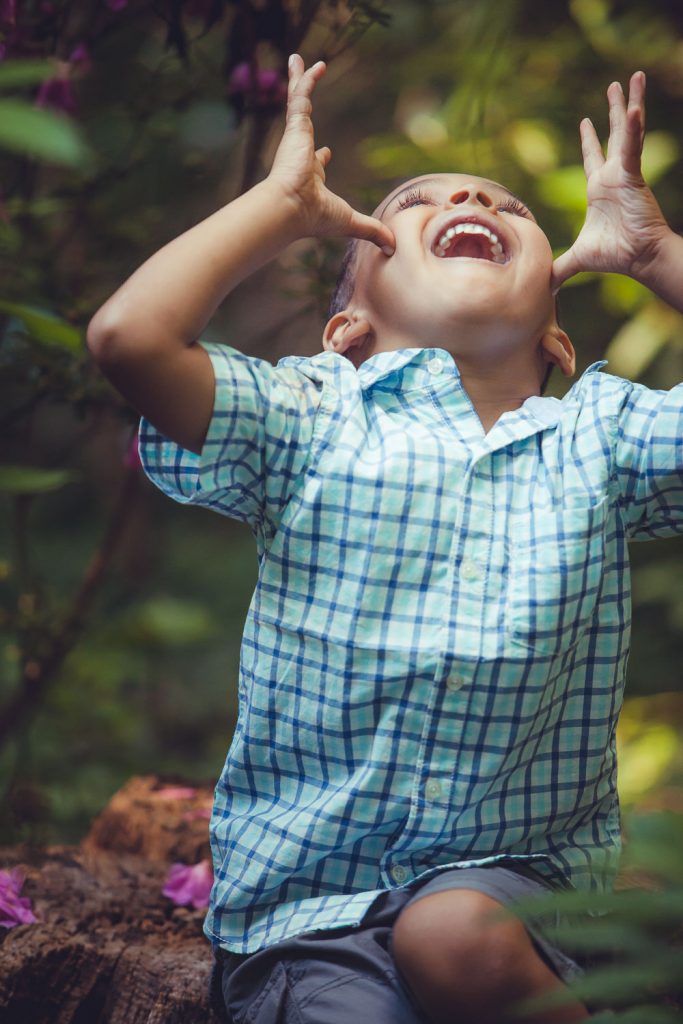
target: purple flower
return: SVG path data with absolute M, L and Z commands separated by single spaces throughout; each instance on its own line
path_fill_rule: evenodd
M 175 862 L 170 868 L 162 893 L 178 905 L 185 905 L 191 903 L 197 910 L 208 906 L 210 892 L 213 884 L 213 874 L 209 859 L 205 859 L 193 866 Z
M 31 909 L 29 898 L 18 896 L 24 880 L 20 869 L 15 867 L 9 871 L 0 870 L 0 926 L 8 928 L 14 927 L 19 924 L 28 924 L 38 921 Z
M 80 43 L 73 49 L 69 55 L 68 61 L 72 68 L 77 67 L 81 73 L 85 73 L 91 70 L 92 62 L 86 43 Z
M 257 69 L 254 80 L 251 65 L 247 62 L 242 62 L 233 68 L 228 83 L 228 93 L 234 96 L 239 95 L 252 100 L 258 106 L 281 106 L 287 94 L 287 84 L 279 71 L 272 69 Z
M 75 76 L 80 77 L 90 71 L 93 64 L 86 44 L 80 43 L 71 52 L 67 61 L 61 60 L 56 61 L 56 75 L 41 84 L 35 100 L 35 107 L 49 107 L 62 110 L 69 114 L 76 114 L 77 104 L 72 81 Z
M 76 102 L 71 81 L 66 78 L 53 78 L 42 83 L 38 92 L 34 105 L 42 108 L 49 107 L 63 110 L 71 115 L 76 112 Z

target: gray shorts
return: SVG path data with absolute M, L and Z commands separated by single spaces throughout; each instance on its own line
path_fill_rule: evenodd
M 426 895 L 455 888 L 473 888 L 507 905 L 526 897 L 543 894 L 553 887 L 531 868 L 517 863 L 513 869 L 497 865 L 447 870 L 425 882 L 380 894 L 357 926 L 306 932 L 250 954 L 237 954 L 219 948 L 214 950 L 216 959 L 211 981 L 211 1004 L 221 1019 L 237 1024 L 363 1024 L 428 1024 L 400 975 L 391 950 L 392 927 L 400 911 L 409 903 Z M 578 963 L 544 936 L 543 927 L 558 922 L 559 912 L 524 923 L 540 956 L 566 984 L 582 975 L 589 962 Z

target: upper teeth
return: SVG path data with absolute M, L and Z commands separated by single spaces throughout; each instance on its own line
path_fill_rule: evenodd
M 462 233 L 473 234 L 481 234 L 486 236 L 490 240 L 492 253 L 496 262 L 505 262 L 502 258 L 503 254 L 503 248 L 496 234 L 483 225 L 475 223 L 461 222 L 447 229 L 438 240 L 437 244 L 434 250 L 437 256 L 444 256 L 448 248 L 450 242 L 454 236 Z

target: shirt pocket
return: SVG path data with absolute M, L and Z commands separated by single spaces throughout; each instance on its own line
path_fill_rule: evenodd
M 600 594 L 605 560 L 605 536 L 610 498 L 606 496 L 594 504 L 563 505 L 526 514 L 513 524 L 510 539 L 510 582 L 508 608 L 509 636 L 513 643 L 538 653 L 553 656 L 567 652 L 580 642 L 593 618 Z

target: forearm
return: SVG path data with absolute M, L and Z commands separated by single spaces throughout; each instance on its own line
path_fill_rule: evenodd
M 683 237 L 670 230 L 662 239 L 655 256 L 644 270 L 633 275 L 637 280 L 678 311 L 683 312 Z
M 193 344 L 226 296 L 243 280 L 282 252 L 288 244 L 302 236 L 301 225 L 294 205 L 277 185 L 267 179 L 168 243 L 138 268 L 95 314 L 88 327 L 88 346 L 94 350 L 122 343 L 145 346 L 149 350 L 163 351 Z

